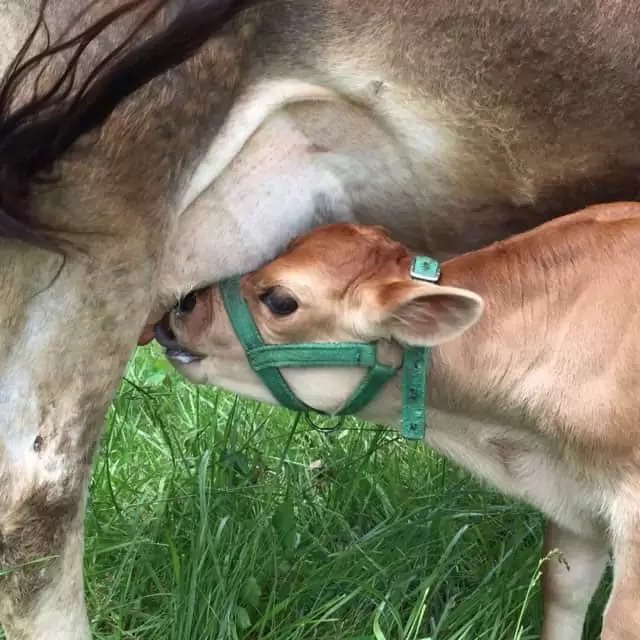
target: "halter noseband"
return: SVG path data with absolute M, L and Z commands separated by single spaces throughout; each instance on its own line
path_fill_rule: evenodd
M 365 367 L 369 370 L 342 409 L 330 415 L 343 416 L 357 413 L 377 396 L 386 383 L 396 375 L 398 369 L 377 361 L 377 343 L 342 342 L 334 343 L 297 343 L 278 345 L 265 345 L 246 302 L 240 293 L 240 277 L 234 277 L 222 281 L 219 286 L 223 303 L 234 330 L 244 350 L 252 369 L 279 403 L 285 407 L 302 412 L 314 411 L 326 415 L 330 414 L 310 408 L 295 395 L 280 372 L 283 367 Z M 402 437 L 412 440 L 424 439 L 425 430 L 425 391 L 429 365 L 430 347 L 405 346 L 403 350 L 402 373 Z M 439 262 L 423 255 L 413 258 L 410 273 L 411 278 L 436 283 L 440 276 Z

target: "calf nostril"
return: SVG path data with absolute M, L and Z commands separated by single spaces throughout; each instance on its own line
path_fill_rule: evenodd
M 178 311 L 181 313 L 190 313 L 194 309 L 196 305 L 197 299 L 195 292 L 190 292 L 178 302 Z
M 171 328 L 169 322 L 169 313 L 162 320 L 155 325 L 154 332 L 157 341 L 162 345 L 168 348 L 172 348 L 178 346 L 175 334 Z

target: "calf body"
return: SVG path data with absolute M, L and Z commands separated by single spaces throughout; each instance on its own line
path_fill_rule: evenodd
M 402 357 L 402 344 L 432 346 L 426 442 L 498 488 L 539 508 L 549 519 L 545 540 L 545 553 L 558 547 L 564 557 L 547 561 L 542 582 L 545 596 L 544 640 L 579 640 L 588 604 L 600 580 L 611 548 L 615 559 L 615 583 L 604 621 L 603 639 L 640 638 L 640 541 L 637 534 L 640 515 L 640 399 L 640 292 L 635 284 L 640 246 L 640 203 L 595 206 L 546 224 L 534 230 L 443 263 L 439 285 L 410 280 L 411 254 L 379 228 L 337 224 L 320 228 L 295 241 L 284 254 L 261 269 L 242 278 L 241 289 L 264 340 L 272 345 L 301 342 L 377 341 L 380 360 L 397 366 Z M 221 304 L 220 293 L 216 287 L 199 290 L 155 330 L 160 340 L 172 350 L 174 364 L 190 379 L 224 387 L 271 403 L 275 400 L 252 371 Z M 358 368 L 309 368 L 280 371 L 301 401 L 322 411 L 338 411 L 364 376 Z M 398 424 L 403 400 L 399 375 L 361 413 L 367 419 Z

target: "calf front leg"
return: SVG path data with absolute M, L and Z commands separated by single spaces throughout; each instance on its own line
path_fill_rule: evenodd
M 611 527 L 613 532 L 614 570 L 613 586 L 604 617 L 602 640 L 640 640 L 640 498 L 635 488 L 626 487 L 620 494 L 613 508 L 613 515 Z
M 606 540 L 581 536 L 547 520 L 543 549 L 545 556 L 555 549 L 560 553 L 551 557 L 544 563 L 542 571 L 542 588 L 544 615 L 542 627 L 541 640 L 580 640 L 588 607 L 602 576 L 609 556 Z

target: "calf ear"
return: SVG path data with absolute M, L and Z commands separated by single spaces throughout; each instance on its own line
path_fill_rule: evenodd
M 484 304 L 481 297 L 469 290 L 408 281 L 389 283 L 381 292 L 380 302 L 382 306 L 382 324 L 391 336 L 401 343 L 418 346 L 434 346 L 451 340 L 461 335 L 479 320 L 483 312 Z

